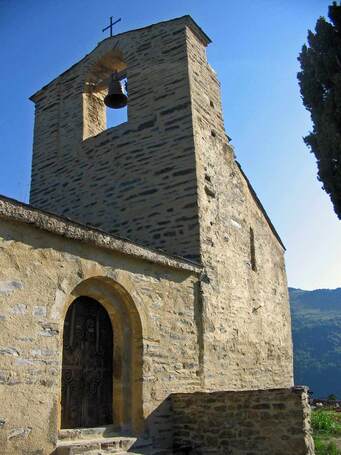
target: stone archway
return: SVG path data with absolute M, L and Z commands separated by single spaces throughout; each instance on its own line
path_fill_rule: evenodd
M 143 425 L 142 382 L 142 328 L 140 316 L 131 296 L 120 284 L 111 279 L 104 277 L 95 277 L 84 280 L 72 291 L 65 312 L 66 319 L 73 302 L 86 298 L 99 304 L 107 314 L 111 323 L 113 347 L 112 362 L 112 422 L 115 430 L 136 434 L 142 429 Z M 61 406 L 60 421 L 60 427 L 63 428 L 63 409 Z M 61 399 L 62 407 L 64 401 Z M 63 338 L 66 332 L 64 330 Z
M 113 334 L 111 322 L 108 314 L 104 307 L 94 299 L 82 296 L 75 299 L 69 307 L 64 322 L 63 345 L 62 384 L 61 415 L 61 428 L 80 428 L 95 427 L 112 424 L 113 420 L 112 404 L 113 382 Z

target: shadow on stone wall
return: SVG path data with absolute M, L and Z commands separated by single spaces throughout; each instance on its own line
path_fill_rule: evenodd
M 201 392 L 178 394 L 171 394 L 146 420 L 146 431 L 136 442 L 129 451 L 133 452 L 148 448 L 153 455 L 299 455 L 314 455 L 314 446 L 310 430 L 310 410 L 308 400 L 307 387 L 294 387 L 287 389 L 258 390 L 234 392 L 215 392 L 209 393 Z

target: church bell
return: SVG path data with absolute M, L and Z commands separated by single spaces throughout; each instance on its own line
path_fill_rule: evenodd
M 110 82 L 108 92 L 104 99 L 104 102 L 107 107 L 115 109 L 119 109 L 125 107 L 127 104 L 128 99 L 127 95 L 123 92 L 122 85 L 118 77 L 117 73 L 113 73 Z

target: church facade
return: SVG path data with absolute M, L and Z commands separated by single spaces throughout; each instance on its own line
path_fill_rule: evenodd
M 136 453 L 140 454 L 207 453 L 240 455 L 313 454 L 306 388 L 293 387 L 291 327 L 283 244 L 235 157 L 224 128 L 219 83 L 205 56 L 210 39 L 188 15 L 107 38 L 79 62 L 32 96 L 36 109 L 30 206 L 2 197 L 0 203 L 0 386 L 2 405 L 0 417 L 0 446 L 3 454 L 73 454 Z M 104 99 L 112 72 L 128 82 L 128 122 L 107 129 Z

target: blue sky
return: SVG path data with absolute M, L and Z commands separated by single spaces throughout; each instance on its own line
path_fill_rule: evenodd
M 123 18 L 115 29 L 117 33 L 186 14 L 190 14 L 213 40 L 208 50 L 209 62 L 217 72 L 221 82 L 226 131 L 231 137 L 238 158 L 283 240 L 287 248 L 286 259 L 289 285 L 305 289 L 341 287 L 341 224 L 334 213 L 328 197 L 321 189 L 321 184 L 317 181 L 315 160 L 304 144 L 302 138 L 311 128 L 310 119 L 301 102 L 296 76 L 298 69 L 297 55 L 306 38 L 308 28 L 313 28 L 318 17 L 327 14 L 328 1 L 316 0 L 255 0 L 251 1 L 201 0 L 143 1 L 127 0 L 123 2 L 83 0 L 0 0 L 0 39 L 3 44 L 2 53 L 0 97 L 2 105 L 0 111 L 0 193 L 27 202 L 29 188 L 34 112 L 34 107 L 28 97 L 89 52 L 105 35 L 100 31 L 108 22 L 110 15 Z

